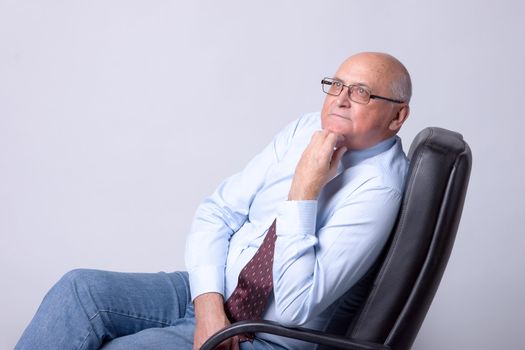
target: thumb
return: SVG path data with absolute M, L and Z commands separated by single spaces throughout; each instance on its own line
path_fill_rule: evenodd
M 332 170 L 336 169 L 341 160 L 343 155 L 346 153 L 347 149 L 346 147 L 340 147 L 333 153 L 332 158 L 330 165 L 330 169 Z

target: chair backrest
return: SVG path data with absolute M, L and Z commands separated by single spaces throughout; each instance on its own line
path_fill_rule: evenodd
M 376 267 L 370 289 L 359 310 L 346 330 L 347 337 L 390 345 L 392 349 L 409 349 L 414 341 L 434 296 L 449 258 L 461 216 L 470 173 L 472 158 L 470 148 L 460 134 L 440 128 L 425 128 L 414 139 L 409 152 L 410 166 L 405 191 L 397 221 L 383 255 Z

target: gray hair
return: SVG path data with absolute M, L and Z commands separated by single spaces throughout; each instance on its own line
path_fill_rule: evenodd
M 409 73 L 405 70 L 401 73 L 392 81 L 391 88 L 393 95 L 395 98 L 408 103 L 410 101 L 412 94 L 412 86 L 411 79 Z

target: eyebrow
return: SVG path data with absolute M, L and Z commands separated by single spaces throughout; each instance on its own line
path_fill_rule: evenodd
M 345 84 L 344 80 L 336 76 L 333 79 L 337 80 L 341 82 L 346 85 L 351 85 L 364 87 L 370 90 L 371 90 L 371 87 L 364 83 L 360 83 L 360 82 L 355 83 Z

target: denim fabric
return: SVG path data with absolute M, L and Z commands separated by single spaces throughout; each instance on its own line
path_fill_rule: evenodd
M 191 350 L 193 346 L 193 335 L 195 323 L 193 305 L 191 301 L 188 276 L 187 272 L 159 273 L 123 273 L 82 269 L 67 272 L 47 294 L 37 312 L 16 346 L 14 350 L 57 350 L 86 350 L 90 349 L 117 350 L 171 350 L 178 349 Z M 280 346 L 257 338 L 253 343 L 241 343 L 241 350 L 284 349 Z

